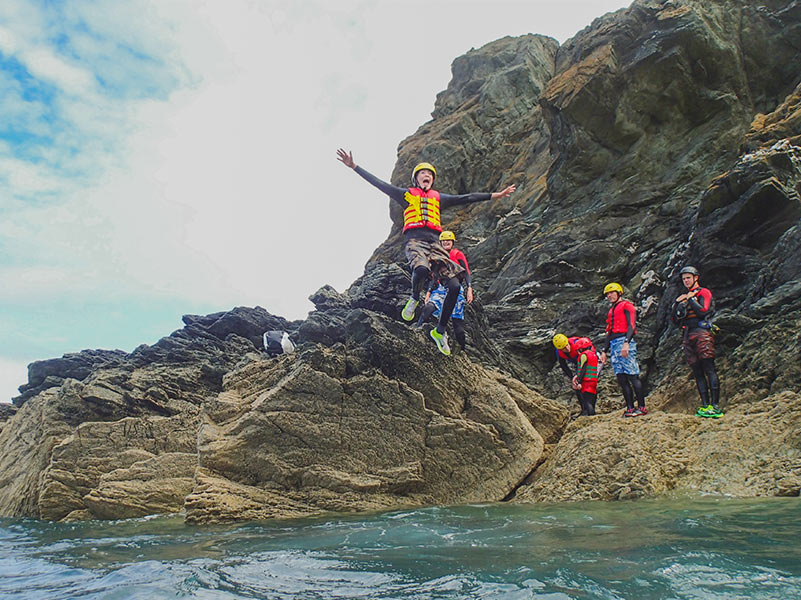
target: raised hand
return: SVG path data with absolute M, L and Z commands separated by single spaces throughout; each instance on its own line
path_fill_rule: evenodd
M 338 159 L 346 166 L 352 169 L 356 168 L 356 164 L 353 159 L 352 153 L 341 148 L 337 150 Z

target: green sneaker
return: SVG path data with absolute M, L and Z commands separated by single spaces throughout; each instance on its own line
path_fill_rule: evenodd
M 435 341 L 440 352 L 445 355 L 448 356 L 452 353 L 448 344 L 447 334 L 440 334 L 435 327 L 434 329 L 431 330 L 430 335 Z
M 418 300 L 410 296 L 401 312 L 402 318 L 406 321 L 412 321 L 414 318 L 415 311 L 418 304 Z
M 704 407 L 699 408 L 696 413 L 697 416 L 708 418 L 720 418 L 725 414 L 714 406 L 710 404 Z

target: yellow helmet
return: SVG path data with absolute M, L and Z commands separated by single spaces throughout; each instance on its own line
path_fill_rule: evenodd
M 561 350 L 569 346 L 569 340 L 567 336 L 563 334 L 559 333 L 553 336 L 553 345 L 557 350 Z
M 604 296 L 610 292 L 615 291 L 621 295 L 623 294 L 623 290 L 622 286 L 618 283 L 613 282 L 606 285 L 603 292 Z
M 452 231 L 447 230 L 443 231 L 442 231 L 439 237 L 439 240 L 442 241 L 450 240 L 455 242 L 456 238 L 455 239 L 455 235 Z
M 416 183 L 416 175 L 419 171 L 424 170 L 428 170 L 432 172 L 436 179 L 436 170 L 433 165 L 427 162 L 421 162 L 414 167 L 412 176 L 412 180 L 415 185 Z

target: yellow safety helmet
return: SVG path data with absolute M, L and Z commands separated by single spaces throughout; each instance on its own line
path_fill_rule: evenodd
M 561 350 L 569 346 L 569 340 L 567 336 L 563 334 L 559 333 L 553 336 L 553 345 L 557 350 Z
M 606 285 L 603 292 L 604 296 L 610 292 L 615 291 L 622 295 L 623 293 L 623 288 L 619 283 L 613 282 Z
M 452 231 L 447 230 L 443 231 L 442 231 L 439 237 L 439 240 L 442 241 L 450 240 L 455 242 L 456 238 L 455 239 L 455 235 Z
M 427 162 L 421 162 L 414 167 L 412 175 L 412 180 L 414 184 L 417 184 L 416 175 L 419 171 L 424 170 L 428 170 L 432 172 L 436 179 L 436 170 L 433 165 Z

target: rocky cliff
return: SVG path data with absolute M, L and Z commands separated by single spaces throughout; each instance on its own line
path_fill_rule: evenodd
M 305 321 L 289 323 L 258 308 L 185 319 L 185 328 L 134 353 L 86 352 L 32 364 L 15 414 L 0 414 L 0 514 L 49 518 L 114 518 L 183 510 L 195 522 L 281 517 L 437 503 L 634 498 L 680 488 L 739 495 L 798 495 L 801 488 L 801 404 L 798 396 L 801 305 L 801 3 L 795 1 L 637 0 L 627 9 L 599 18 L 564 45 L 536 35 L 501 39 L 455 60 L 451 84 L 437 98 L 432 119 L 401 144 L 393 181 L 401 185 L 420 159 L 437 164 L 439 188 L 455 193 L 519 185 L 513 197 L 444 213 L 474 269 L 477 300 L 468 310 L 469 352 L 445 359 L 421 333 L 397 319 L 409 282 L 400 247 L 399 214 L 390 206 L 394 229 L 346 294 L 325 287 L 311 296 L 316 308 Z M 601 378 L 598 418 L 571 419 L 571 393 L 555 366 L 550 339 L 555 331 L 586 334 L 600 342 L 607 307 L 600 292 L 607 281 L 620 281 L 639 309 L 638 340 L 652 415 L 623 421 L 619 393 L 609 372 Z M 694 263 L 717 300 L 719 366 L 726 418 L 709 422 L 691 417 L 697 396 L 680 352 L 680 335 L 665 316 L 679 291 L 678 268 Z M 299 352 L 271 360 L 258 351 L 262 330 L 285 329 L 299 342 Z

